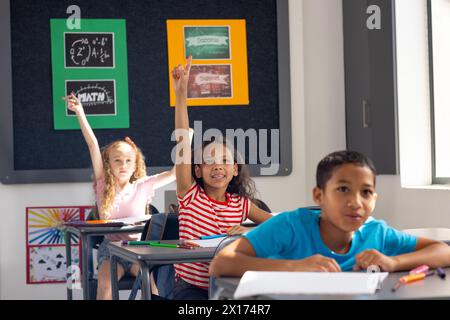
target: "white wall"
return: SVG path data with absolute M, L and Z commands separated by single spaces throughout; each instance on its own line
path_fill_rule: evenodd
M 450 195 L 448 190 L 401 188 L 400 176 L 379 176 L 377 182 L 377 191 L 379 195 L 377 205 L 374 214 L 377 218 L 384 219 L 391 225 L 399 229 L 412 228 L 439 227 L 447 228 L 450 227 L 450 217 L 449 213 L 450 205 L 449 197 Z
M 315 184 L 315 170 L 318 161 L 327 154 L 338 149 L 345 149 L 345 103 L 343 51 L 342 16 L 342 6 L 340 0 L 289 0 L 290 14 L 291 93 L 292 97 L 292 132 L 293 172 L 290 176 L 281 178 L 272 177 L 262 178 L 256 178 L 257 187 L 262 197 L 266 201 L 273 211 L 289 210 L 301 206 L 312 205 L 312 189 Z
M 257 178 L 256 183 L 262 197 L 275 212 L 311 204 L 311 190 L 314 185 L 315 168 L 318 161 L 329 152 L 345 148 L 345 109 L 342 19 L 341 0 L 290 0 L 291 71 L 293 150 L 293 173 L 287 177 L 275 177 Z M 87 183 L 66 184 L 20 185 L 9 186 L 0 185 L 0 210 L 5 218 L 4 223 L 0 224 L 0 299 L 65 299 L 65 287 L 61 285 L 25 285 L 25 207 L 32 206 L 84 205 L 92 203 L 91 186 Z M 444 213 L 449 210 L 445 200 L 448 193 L 441 191 L 404 190 L 400 186 L 400 178 L 396 176 L 380 176 L 378 182 L 379 200 L 375 215 L 388 221 L 396 227 L 441 226 L 450 225 L 450 216 Z M 158 208 L 164 208 L 163 191 L 157 191 L 154 203 Z
M 63 184 L 19 185 L 8 186 L 0 184 L 0 210 L 5 218 L 5 223 L 0 225 L 0 299 L 65 299 L 65 285 L 26 285 L 25 242 L 25 210 L 27 206 L 49 206 L 84 205 L 92 203 L 91 185 L 87 183 L 65 183 Z M 273 177 L 255 179 L 262 198 L 270 205 L 273 210 L 280 211 L 305 205 L 305 139 L 304 77 L 303 54 L 303 48 L 302 1 L 291 1 L 291 11 L 290 16 L 291 28 L 292 99 L 293 159 L 293 172 L 290 176 L 281 178 Z M 342 97 L 342 82 L 335 91 L 319 101 L 311 99 L 318 109 L 313 112 L 316 119 L 321 110 L 330 104 L 334 104 L 335 97 Z M 329 63 L 332 73 L 338 73 L 343 80 L 341 59 Z M 325 46 L 333 39 L 333 35 L 319 30 L 315 33 L 325 35 L 320 44 Z M 159 208 L 164 208 L 163 191 L 158 191 L 154 203 Z M 343 101 L 340 101 L 340 110 L 333 111 L 334 117 L 342 118 L 343 106 Z M 316 56 L 310 64 L 317 64 L 320 69 L 320 61 Z M 314 148 L 313 153 L 317 158 L 321 153 L 320 149 Z M 340 14 L 338 10 L 335 20 L 340 26 Z M 342 134 L 337 144 L 343 145 L 344 138 Z M 336 137 L 329 128 L 329 136 Z M 332 53 L 324 53 L 332 58 Z M 309 72 L 314 73 L 311 65 Z M 323 70 L 323 74 L 331 72 Z M 80 297 L 79 291 L 75 297 Z M 335 49 L 326 51 L 340 51 Z M 341 123 L 341 132 L 344 124 Z M 331 32 L 336 28 L 331 27 Z M 328 26 L 334 25 L 329 22 Z
M 311 203 L 312 189 L 315 185 L 315 174 L 317 163 L 328 153 L 346 148 L 345 129 L 345 102 L 344 69 L 342 18 L 342 5 L 340 0 L 304 0 L 303 12 L 304 28 L 304 49 L 305 117 L 304 123 L 306 130 L 306 145 L 304 161 L 306 161 L 306 201 Z M 292 81 L 292 87 L 297 85 Z
M 316 164 L 326 153 L 345 148 L 345 111 L 342 20 L 342 6 L 340 0 L 290 0 L 291 11 L 300 12 L 303 1 L 303 22 L 304 88 L 305 110 L 306 121 L 301 121 L 305 126 L 306 136 L 304 152 L 305 156 L 306 181 L 304 186 L 306 203 L 310 204 Z M 400 229 L 423 227 L 450 227 L 450 191 L 433 188 L 402 188 L 400 176 L 377 176 L 378 203 L 373 216 L 387 221 L 393 226 Z M 409 39 L 415 39 L 424 33 L 416 29 L 418 24 L 423 24 L 424 15 L 418 17 L 417 7 L 426 8 L 426 0 L 397 0 L 397 14 L 401 13 L 401 21 L 397 21 L 397 25 L 402 24 L 397 32 L 397 40 L 402 44 Z M 414 44 L 409 43 L 399 51 L 398 61 L 403 69 L 421 68 L 419 63 L 410 58 Z M 411 111 L 411 104 L 407 97 L 427 89 L 418 90 L 411 85 L 399 100 L 400 108 L 407 109 L 406 113 Z M 408 141 L 402 139 L 401 144 L 415 144 L 417 150 L 402 161 L 406 164 L 418 156 L 417 146 L 418 140 Z M 423 70 L 419 70 L 410 78 L 414 79 Z M 402 64 L 405 60 L 411 61 L 409 67 Z M 292 87 L 297 87 L 296 80 L 293 76 Z M 427 138 L 426 128 L 419 128 Z M 422 98 L 417 98 L 415 104 L 421 104 Z M 429 152 L 429 148 L 423 148 L 423 152 Z M 428 171 L 428 165 L 420 170 Z M 296 41 L 291 38 L 291 46 Z M 294 151 L 299 146 L 293 145 Z M 409 78 L 407 73 L 403 78 Z M 426 43 L 427 39 L 420 39 Z M 418 54 L 414 48 L 414 55 Z M 297 107 L 294 100 L 293 107 Z M 418 175 L 418 171 L 411 173 Z M 297 119 L 293 113 L 293 119 Z

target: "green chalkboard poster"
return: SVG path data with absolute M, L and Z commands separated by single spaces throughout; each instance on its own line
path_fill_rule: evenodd
M 193 59 L 231 59 L 230 52 L 230 43 L 229 26 L 184 26 L 185 47 L 186 55 L 188 58 L 191 54 Z
M 51 37 L 54 127 L 56 130 L 78 129 L 79 125 L 74 113 L 67 109 L 65 101 L 60 98 L 73 92 L 82 103 L 90 124 L 94 128 L 129 128 L 128 75 L 126 38 L 126 22 L 122 19 L 81 19 L 81 29 L 71 30 L 67 28 L 65 19 L 50 19 Z

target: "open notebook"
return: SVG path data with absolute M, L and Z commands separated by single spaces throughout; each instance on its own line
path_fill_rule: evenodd
M 227 236 L 222 236 L 224 237 L 221 237 L 210 239 L 189 240 L 185 240 L 185 242 L 189 243 L 193 243 L 199 246 L 200 247 L 217 247 L 226 237 Z
M 236 299 L 260 295 L 280 294 L 305 295 L 346 295 L 369 294 L 374 294 L 377 289 L 388 275 L 388 273 L 345 272 L 333 273 L 311 272 L 275 272 L 247 271 L 242 277 L 234 295 Z

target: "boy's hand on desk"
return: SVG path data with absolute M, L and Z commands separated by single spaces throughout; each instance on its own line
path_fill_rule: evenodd
M 240 225 L 236 225 L 227 230 L 227 235 L 231 235 L 242 234 L 250 230 L 251 228 L 244 227 Z
M 366 250 L 362 252 L 355 256 L 355 265 L 353 269 L 355 271 L 368 269 L 371 266 L 378 266 L 382 271 L 387 272 L 391 272 L 395 271 L 396 267 L 396 261 L 394 257 L 389 257 L 385 255 L 374 249 L 369 249 L 371 250 Z
M 323 256 L 319 254 L 300 260 L 295 260 L 291 271 L 314 272 L 341 272 L 341 269 L 338 263 L 334 259 Z

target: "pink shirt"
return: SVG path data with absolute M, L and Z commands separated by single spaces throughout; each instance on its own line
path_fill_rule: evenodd
M 149 176 L 139 179 L 133 183 L 128 185 L 121 191 L 117 189 L 114 201 L 112 205 L 111 215 L 109 219 L 117 219 L 121 218 L 142 216 L 145 215 L 146 205 L 151 202 L 154 195 L 154 186 L 157 180 L 157 174 L 152 176 Z M 111 241 L 130 240 L 137 240 L 141 237 L 139 233 L 137 234 L 112 234 L 104 236 Z M 103 198 L 103 194 L 105 186 L 105 179 L 99 179 L 97 181 L 95 189 L 97 205 L 100 208 Z

